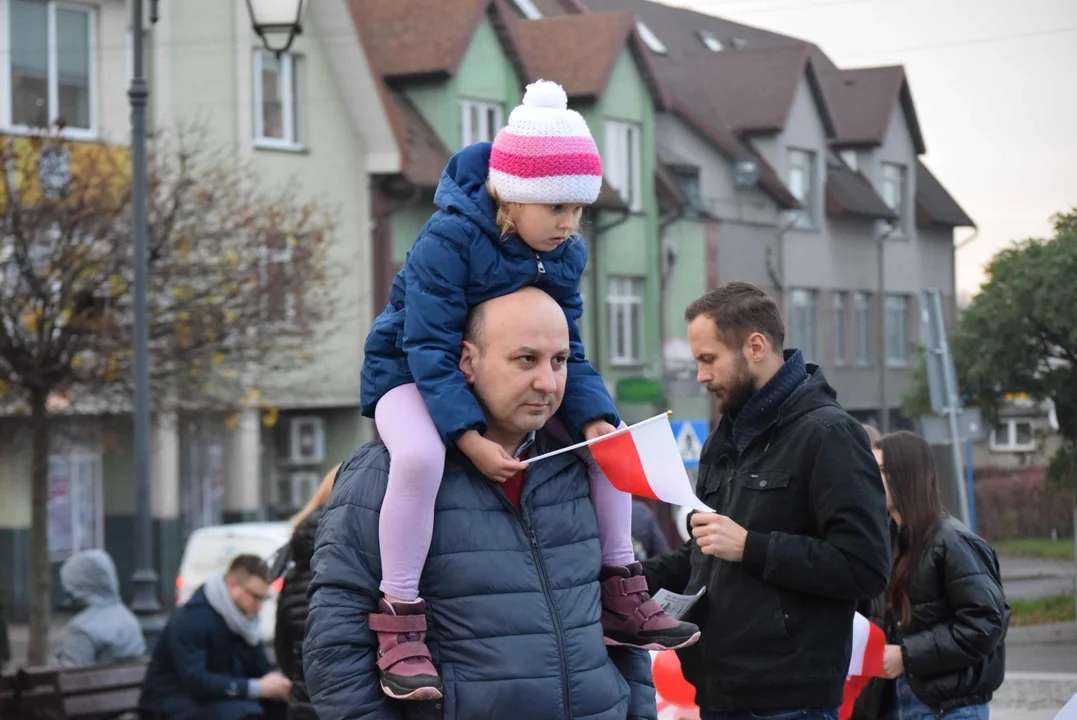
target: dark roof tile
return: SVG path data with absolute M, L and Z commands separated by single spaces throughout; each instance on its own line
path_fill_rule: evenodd
M 942 184 L 930 171 L 923 162 L 918 160 L 916 170 L 916 212 L 917 224 L 923 226 L 937 225 L 955 227 L 976 227 L 974 222 Z

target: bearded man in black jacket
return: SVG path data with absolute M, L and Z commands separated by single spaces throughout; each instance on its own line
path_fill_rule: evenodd
M 697 378 L 715 397 L 723 418 L 703 447 L 696 493 L 715 513 L 697 512 L 691 518 L 693 537 L 678 552 L 643 563 L 651 593 L 661 588 L 692 594 L 707 588 L 685 619 L 699 625 L 703 636 L 695 646 L 678 651 L 686 677 L 695 687 L 702 720 L 743 720 L 747 718 L 837 720 L 850 659 L 853 615 L 859 601 L 875 597 L 887 586 L 891 561 L 885 497 L 880 473 L 865 431 L 840 405 L 818 366 L 806 364 L 800 350 L 783 350 L 784 326 L 776 303 L 758 288 L 746 283 L 730 283 L 712 290 L 691 304 L 686 311 L 689 342 L 698 367 Z

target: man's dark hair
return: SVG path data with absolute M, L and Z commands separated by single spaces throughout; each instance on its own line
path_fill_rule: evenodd
M 227 574 L 234 577 L 240 575 L 259 578 L 268 583 L 270 580 L 270 572 L 268 567 L 264 560 L 256 555 L 248 554 L 240 554 L 233 559 L 228 568 Z
M 719 337 L 729 348 L 740 348 L 750 334 L 756 332 L 762 333 L 779 352 L 783 349 L 785 330 L 780 311 L 774 300 L 756 286 L 745 282 L 731 282 L 712 289 L 687 306 L 685 320 L 691 322 L 701 315 L 706 315 L 715 323 Z
M 472 307 L 468 313 L 463 338 L 466 341 L 476 345 L 481 351 L 483 344 L 483 326 L 484 316 L 483 302 Z

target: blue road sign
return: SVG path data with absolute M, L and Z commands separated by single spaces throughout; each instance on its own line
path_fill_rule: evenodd
M 670 425 L 677 442 L 680 453 L 686 467 L 698 467 L 700 454 L 703 445 L 709 433 L 709 424 L 707 420 L 671 420 Z

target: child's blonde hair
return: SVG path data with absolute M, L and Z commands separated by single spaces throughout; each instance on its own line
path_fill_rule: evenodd
M 502 201 L 492 183 L 489 180 L 486 185 L 488 191 L 494 203 L 496 210 L 496 224 L 501 234 L 502 239 L 517 232 L 517 228 L 514 219 L 514 213 L 522 203 L 507 202 Z
M 496 215 L 495 222 L 501 234 L 501 240 L 517 232 L 517 227 L 514 218 L 516 213 L 525 203 L 503 201 L 490 181 L 485 185 L 494 203 L 496 210 Z M 573 231 L 578 232 L 579 224 Z

